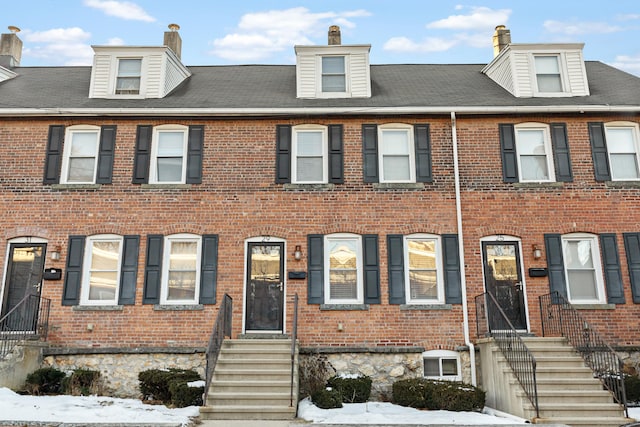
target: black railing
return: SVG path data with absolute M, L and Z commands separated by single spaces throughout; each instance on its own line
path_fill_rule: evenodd
M 486 336 L 493 337 L 533 407 L 536 413 L 536 417 L 539 417 L 538 394 L 536 376 L 536 360 L 491 293 L 488 292 L 475 297 L 476 313 L 476 324 L 479 337 Z
M 541 311 L 543 336 L 562 336 L 580 353 L 586 364 L 593 372 L 595 377 L 599 378 L 605 388 L 611 392 L 616 402 L 623 406 L 627 417 L 628 413 L 624 380 L 623 363 L 615 352 L 608 344 L 564 297 L 558 291 L 538 297 Z
M 203 405 L 206 405 L 209 389 L 221 347 L 225 337 L 231 337 L 232 327 L 232 298 L 227 294 L 225 294 L 221 303 L 210 339 L 206 354 L 206 376 L 203 400 Z
M 50 306 L 50 300 L 37 295 L 27 295 L 5 315 L 0 320 L 0 360 L 5 358 L 16 346 L 19 343 L 27 339 L 35 339 L 46 340 L 48 333 L 48 325 Z
M 291 348 L 291 365 L 290 400 L 290 406 L 293 407 L 294 403 L 294 380 L 295 356 L 297 336 L 298 309 L 298 296 L 296 292 L 293 298 L 293 321 L 292 332 L 291 341 L 292 339 Z

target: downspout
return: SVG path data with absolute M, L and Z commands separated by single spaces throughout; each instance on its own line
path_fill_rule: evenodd
M 458 155 L 458 150 L 456 116 L 453 110 L 451 116 L 452 141 L 453 149 L 454 171 L 456 209 L 457 228 L 458 232 L 461 281 L 462 304 L 463 312 L 463 330 L 465 343 L 469 349 L 471 369 L 471 384 L 477 386 L 475 354 L 475 348 L 470 339 L 467 297 L 465 264 L 464 251 L 464 241 L 462 229 L 462 217 L 461 202 L 460 181 Z

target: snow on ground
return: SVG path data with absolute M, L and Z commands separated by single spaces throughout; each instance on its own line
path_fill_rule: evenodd
M 629 413 L 629 417 L 634 419 L 640 421 L 640 407 L 634 407 L 632 408 L 628 408 Z

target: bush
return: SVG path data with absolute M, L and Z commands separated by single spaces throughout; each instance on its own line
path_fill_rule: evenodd
M 338 390 L 325 388 L 317 391 L 312 394 L 311 399 L 314 405 L 322 409 L 342 408 L 342 396 Z
M 65 393 L 73 395 L 82 395 L 84 396 L 94 394 L 99 394 L 101 390 L 100 383 L 100 372 L 98 371 L 83 369 L 75 369 L 69 377 L 64 378 L 63 383 L 63 389 Z
M 317 392 L 325 389 L 327 380 L 331 376 L 335 375 L 336 371 L 329 361 L 325 354 L 317 353 L 312 353 L 300 360 L 299 369 L 299 396 L 301 399 L 310 396 Z
M 179 408 L 190 406 L 203 406 L 203 400 L 204 386 L 196 386 L 198 387 L 189 386 L 187 382 L 177 381 L 172 381 L 169 387 L 169 389 L 171 396 L 171 402 L 172 406 Z
M 140 372 L 138 376 L 142 396 L 142 400 L 147 400 L 160 401 L 167 405 L 175 405 L 174 400 L 182 405 L 186 399 L 179 396 L 183 389 L 179 385 L 194 381 L 201 380 L 199 374 L 192 370 L 175 369 L 174 368 L 165 370 L 157 369 L 153 369 Z M 172 386 L 176 394 L 175 398 L 172 393 Z M 190 403 L 184 406 L 194 405 L 197 403 Z M 198 406 L 202 404 L 201 396 Z
M 628 402 L 640 402 L 640 378 L 635 375 L 625 375 L 624 378 L 625 384 L 626 398 Z
M 341 394 L 343 403 L 364 403 L 369 399 L 371 392 L 371 388 L 372 382 L 371 378 L 367 376 L 349 377 L 334 376 L 328 380 L 327 385 L 333 389 L 337 390 Z
M 49 367 L 39 369 L 28 375 L 26 379 L 25 390 L 28 393 L 34 395 L 61 394 L 63 389 L 63 380 L 67 374 L 55 368 Z
M 431 380 L 419 378 L 396 381 L 393 385 L 393 402 L 403 406 L 408 406 L 421 409 L 440 410 L 463 411 L 477 411 L 483 409 L 485 402 L 485 392 L 474 386 L 460 382 Z

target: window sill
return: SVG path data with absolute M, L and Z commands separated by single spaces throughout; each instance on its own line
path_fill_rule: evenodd
M 143 189 L 151 190 L 162 189 L 172 189 L 170 190 L 179 189 L 190 189 L 192 186 L 192 184 L 164 184 L 160 183 L 158 184 L 142 184 L 139 186 Z
M 300 183 L 290 184 L 288 183 L 283 185 L 283 189 L 286 191 L 329 191 L 335 189 L 335 184 L 331 183 L 323 184 L 304 184 Z
M 417 183 L 374 183 L 373 188 L 377 190 L 422 190 L 425 188 L 425 184 L 421 182 Z
M 600 303 L 590 304 L 579 304 L 571 303 L 571 306 L 577 310 L 613 310 L 617 307 L 616 306 L 615 304 L 604 304 Z
M 605 181 L 605 185 L 610 188 L 640 188 L 640 181 Z
M 400 310 L 450 310 L 454 307 L 450 304 L 400 304 Z
M 540 188 L 564 188 L 564 182 L 518 182 L 513 184 L 513 188 L 531 189 Z
M 170 305 L 168 304 L 164 305 L 160 304 L 156 304 L 153 308 L 155 312 L 156 311 L 191 311 L 204 310 L 204 304 L 180 304 Z
M 73 306 L 72 310 L 75 311 L 123 311 L 124 305 L 79 305 L 77 306 Z
M 365 311 L 369 310 L 369 304 L 320 304 L 320 310 L 334 311 L 343 310 L 348 311 L 346 310 L 357 311 Z
M 98 190 L 101 188 L 101 184 L 54 184 L 50 186 L 52 190 L 60 191 L 69 190 Z

